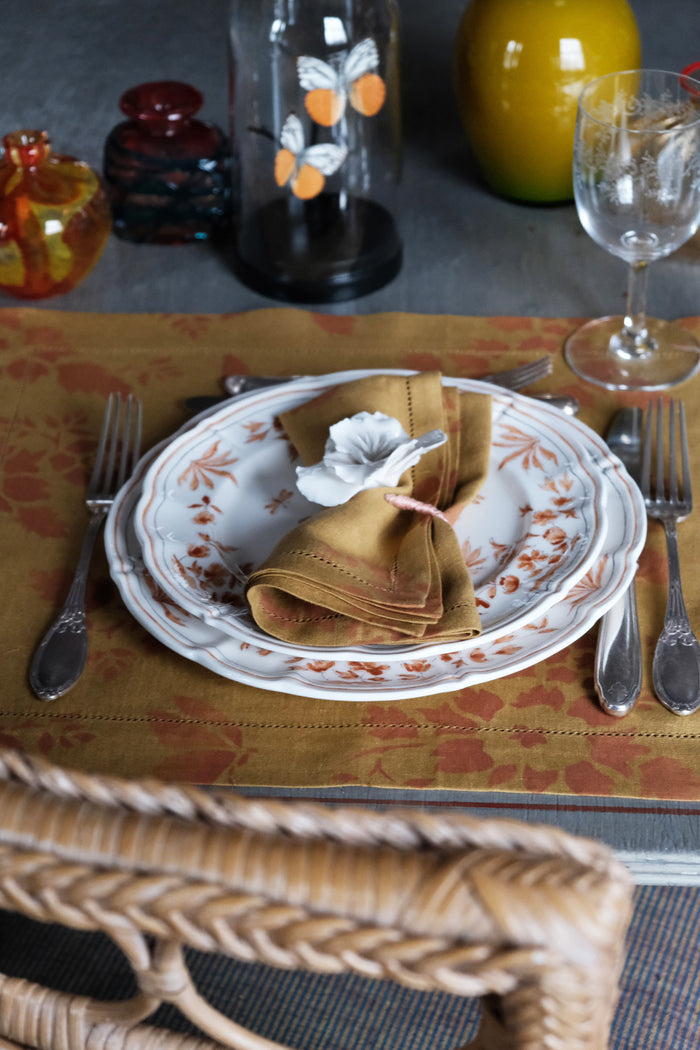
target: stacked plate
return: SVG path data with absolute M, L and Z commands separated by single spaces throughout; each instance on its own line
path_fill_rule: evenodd
M 454 690 L 514 673 L 566 647 L 594 624 L 631 582 L 645 537 L 646 518 L 639 490 L 601 439 L 585 425 L 544 404 L 478 381 L 444 378 L 443 383 L 464 390 L 488 392 L 492 398 L 492 448 L 487 482 L 455 526 L 474 585 L 482 623 L 481 636 L 462 643 L 417 644 L 336 649 L 303 647 L 281 642 L 260 631 L 250 616 L 244 597 L 245 577 L 299 521 L 318 510 L 296 490 L 295 454 L 277 420 L 280 414 L 337 384 L 389 371 L 354 371 L 307 378 L 235 398 L 201 416 L 145 456 L 112 507 L 106 526 L 106 547 L 112 575 L 129 609 L 144 627 L 171 649 L 227 678 L 271 690 L 342 700 L 389 700 Z

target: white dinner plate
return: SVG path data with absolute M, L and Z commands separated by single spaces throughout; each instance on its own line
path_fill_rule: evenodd
M 454 651 L 455 641 L 323 649 L 304 647 L 272 638 L 255 625 L 244 598 L 246 573 L 262 562 L 286 533 L 319 508 L 307 501 L 296 488 L 295 454 L 277 419 L 281 413 L 312 398 L 333 385 L 374 373 L 361 371 L 305 379 L 248 395 L 227 405 L 169 443 L 148 469 L 134 523 L 146 564 L 156 584 L 184 610 L 233 638 L 291 656 L 313 652 L 350 659 L 421 652 L 421 657 Z M 592 565 L 604 540 L 601 519 L 607 494 L 600 469 L 584 450 L 576 430 L 561 412 L 519 395 L 475 381 L 444 379 L 444 383 L 492 395 L 492 440 L 488 477 L 479 495 L 461 514 L 455 528 L 473 582 L 482 625 L 482 635 L 459 646 L 464 652 L 544 614 Z
M 387 701 L 451 691 L 488 682 L 522 670 L 562 650 L 591 628 L 631 583 L 646 534 L 646 516 L 639 491 L 619 461 L 609 453 L 603 441 L 576 419 L 573 424 L 589 459 L 601 470 L 606 508 L 601 548 L 591 568 L 547 614 L 467 651 L 455 650 L 434 657 L 410 651 L 404 658 L 377 653 L 374 659 L 349 660 L 330 657 L 327 650 L 290 656 L 235 639 L 179 607 L 155 582 L 144 565 L 133 516 L 141 496 L 144 475 L 168 441 L 148 452 L 114 502 L 106 523 L 105 542 L 111 574 L 131 614 L 157 639 L 177 653 L 230 680 L 282 693 L 347 701 Z

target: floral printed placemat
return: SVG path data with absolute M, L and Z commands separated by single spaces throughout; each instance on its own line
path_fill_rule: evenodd
M 563 362 L 561 347 L 576 319 L 470 318 L 400 314 L 333 316 L 275 307 L 241 315 L 93 315 L 21 308 L 0 310 L 0 531 L 3 571 L 0 743 L 44 754 L 67 765 L 129 776 L 153 775 L 202 783 L 316 787 L 349 784 L 388 788 L 434 788 L 700 800 L 700 720 L 675 718 L 657 703 L 650 689 L 652 652 L 663 622 L 667 577 L 663 529 L 651 522 L 638 578 L 645 686 L 633 714 L 620 721 L 602 714 L 593 691 L 594 628 L 564 651 L 520 673 L 483 685 L 420 699 L 350 703 L 269 692 L 228 681 L 166 649 L 130 616 L 110 579 L 104 552 L 98 548 L 88 587 L 90 654 L 85 673 L 75 689 L 49 705 L 36 700 L 27 686 L 27 669 L 34 647 L 65 596 L 86 519 L 83 498 L 106 393 L 134 391 L 144 402 L 146 446 L 164 438 L 187 419 L 184 401 L 191 393 L 216 393 L 224 373 L 328 372 L 352 368 L 438 368 L 448 375 L 474 376 L 551 353 L 555 371 L 539 388 L 572 392 L 580 399 L 582 419 L 601 433 L 621 405 L 647 405 L 647 396 L 609 393 L 576 381 Z M 696 570 L 700 548 L 700 513 L 679 527 L 688 612 L 700 631 L 700 592 Z M 700 380 L 695 378 L 673 392 L 686 401 L 694 462 L 700 462 Z M 685 321 L 699 335 L 700 318 Z

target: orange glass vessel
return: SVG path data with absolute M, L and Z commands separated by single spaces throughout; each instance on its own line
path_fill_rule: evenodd
M 531 202 L 554 202 L 573 198 L 572 175 L 573 140 L 578 98 L 583 87 L 593 79 L 610 72 L 641 67 L 639 31 L 628 0 L 471 0 L 463 15 L 458 29 L 454 59 L 455 88 L 463 125 L 481 172 L 492 189 L 504 196 Z
M 15 297 L 29 300 L 45 298 L 67 292 L 77 285 L 92 269 L 103 250 L 111 229 L 111 216 L 108 200 L 98 176 L 88 165 L 72 157 L 53 153 L 46 132 L 23 129 L 3 137 L 5 156 L 0 162 L 0 289 Z

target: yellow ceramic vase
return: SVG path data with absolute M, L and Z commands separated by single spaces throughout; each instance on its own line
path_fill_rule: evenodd
M 578 96 L 587 82 L 612 71 L 640 68 L 641 57 L 638 27 L 627 0 L 471 0 L 459 25 L 455 53 L 455 84 L 459 107 L 466 134 L 485 179 L 498 194 L 532 202 L 554 202 L 572 199 L 572 150 Z

